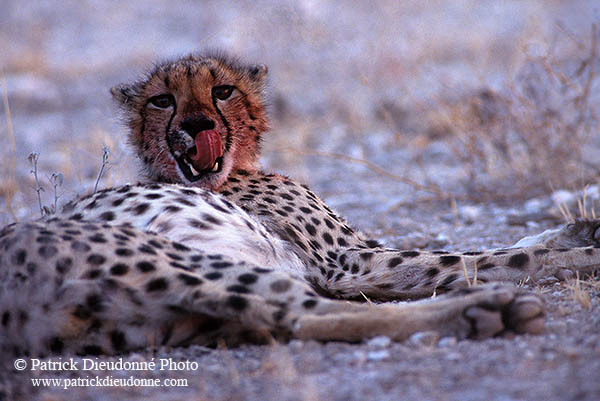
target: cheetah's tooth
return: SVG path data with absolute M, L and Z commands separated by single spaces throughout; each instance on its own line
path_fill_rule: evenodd
M 217 161 L 214 165 L 212 169 L 213 173 L 214 172 L 218 171 L 219 167 L 219 162 Z
M 194 176 L 196 176 L 200 174 L 194 167 L 191 163 L 184 159 L 184 162 L 190 170 Z
M 194 176 L 199 175 L 199 172 L 190 164 L 188 164 L 189 167 L 191 171 Z

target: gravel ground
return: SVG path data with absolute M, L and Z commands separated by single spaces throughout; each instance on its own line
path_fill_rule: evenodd
M 105 186 L 137 181 L 134 159 L 128 150 L 107 90 L 111 85 L 132 79 L 152 61 L 208 47 L 222 47 L 270 66 L 273 130 L 266 139 L 263 162 L 267 169 L 282 172 L 307 183 L 350 222 L 392 246 L 408 249 L 480 250 L 509 245 L 521 238 L 560 224 L 555 204 L 564 201 L 575 210 L 580 180 L 563 191 L 527 187 L 529 176 L 521 177 L 526 191 L 513 200 L 488 198 L 483 202 L 461 200 L 470 193 L 469 170 L 446 139 L 452 133 L 439 129 L 431 111 L 444 102 L 459 102 L 485 87 L 501 93 L 525 60 L 552 52 L 572 61 L 600 14 L 595 0 L 497 2 L 493 1 L 371 2 L 268 1 L 208 2 L 156 0 L 151 3 L 95 0 L 50 2 L 6 0 L 0 7 L 0 73 L 2 94 L 8 93 L 12 125 L 0 126 L 0 138 L 9 145 L 0 150 L 0 225 L 39 216 L 27 155 L 39 151 L 44 205 L 52 205 L 52 188 L 45 179 L 54 171 L 64 174 L 58 205 L 94 187 L 104 145 L 110 148 L 110 168 L 99 184 Z M 591 277 L 575 291 L 573 282 L 524 283 L 544 297 L 548 314 L 545 335 L 472 341 L 438 338 L 432 333 L 419 333 L 402 344 L 381 337 L 359 344 L 301 342 L 223 349 L 193 348 L 149 351 L 121 356 L 123 361 L 197 362 L 197 369 L 141 371 L 15 372 L 12 360 L 0 362 L 0 399 L 91 400 L 219 400 L 223 399 L 274 400 L 596 400 L 600 399 L 600 283 Z M 187 386 L 171 387 L 34 388 L 30 378 L 110 377 L 116 378 L 187 379 Z M 597 162 L 600 145 L 595 114 L 585 114 L 592 129 L 585 153 Z M 405 178 L 436 185 L 456 196 L 448 201 L 406 183 Z M 573 156 L 547 163 L 565 167 L 582 161 Z M 588 201 L 600 204 L 598 185 L 588 188 Z M 597 81 L 590 88 L 592 105 L 599 106 Z M 363 160 L 371 161 L 395 176 L 387 176 Z M 2 107 L 1 122 L 8 121 L 8 113 Z

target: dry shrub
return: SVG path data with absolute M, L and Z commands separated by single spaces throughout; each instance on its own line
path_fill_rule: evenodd
M 594 25 L 590 39 L 582 43 L 565 34 L 563 39 L 571 41 L 576 48 L 575 55 L 562 51 L 555 53 L 552 48 L 544 57 L 528 57 L 502 92 L 485 89 L 467 99 L 442 106 L 442 119 L 444 128 L 452 133 L 447 139 L 466 168 L 468 178 L 465 183 L 468 192 L 476 198 L 513 199 L 540 195 L 556 188 L 580 188 L 597 178 L 600 167 L 600 160 L 585 154 L 586 147 L 593 144 L 591 140 L 598 131 L 597 99 L 592 90 L 597 83 L 598 55 L 598 32 Z

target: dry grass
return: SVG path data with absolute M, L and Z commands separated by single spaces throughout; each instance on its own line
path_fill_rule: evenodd
M 464 276 L 467 283 L 467 286 L 470 287 L 473 285 L 476 285 L 476 277 L 474 277 L 473 284 L 472 284 L 470 279 L 469 278 L 468 271 L 466 265 L 466 264 L 463 258 L 461 258 L 461 264 L 463 271 Z
M 374 125 L 394 133 L 397 147 L 407 147 L 413 151 L 410 162 L 410 173 L 396 173 L 371 161 L 338 153 L 310 149 L 313 136 L 329 128 L 307 126 L 306 119 L 286 120 L 282 132 L 294 132 L 295 143 L 290 147 L 288 136 L 271 151 L 299 156 L 316 156 L 364 166 L 379 175 L 408 185 L 413 188 L 433 195 L 436 199 L 482 201 L 524 199 L 547 194 L 556 188 L 580 188 L 594 182 L 600 172 L 600 162 L 585 150 L 590 146 L 599 146 L 594 135 L 600 128 L 598 101 L 592 90 L 598 85 L 598 29 L 592 26 L 590 35 L 581 40 L 558 25 L 558 38 L 544 56 L 523 56 L 501 90 L 492 90 L 485 86 L 474 94 L 462 95 L 460 87 L 449 86 L 435 96 L 437 100 L 431 104 L 421 101 L 405 101 L 412 96 L 408 92 L 405 98 L 388 101 L 376 94 L 370 99 L 375 107 L 373 116 L 364 119 L 349 103 L 330 108 L 325 127 L 343 126 L 349 141 L 360 147 Z M 462 187 L 451 187 L 441 182 L 435 171 L 427 170 L 430 160 L 423 157 L 422 152 L 434 141 L 443 140 L 463 167 Z M 291 160 L 295 164 L 306 163 L 302 157 Z M 369 81 L 366 90 L 377 91 Z M 521 38 L 522 43 L 527 43 L 527 38 Z
M 600 280 L 598 276 L 592 276 L 585 280 L 580 279 L 578 272 L 576 278 L 568 281 L 565 285 L 570 291 L 570 298 L 586 309 L 590 310 L 592 303 L 593 293 L 600 291 Z
M 6 207 L 13 220 L 17 221 L 17 217 L 12 207 L 14 196 L 18 188 L 15 179 L 16 157 L 16 144 L 7 91 L 7 87 L 4 73 L 0 70 L 0 81 L 2 92 L 3 104 L 6 117 L 6 121 L 8 141 L 10 145 L 8 156 L 4 159 L 5 161 L 0 167 L 2 170 L 2 179 L 0 182 L 0 193 L 4 198 L 6 202 Z
M 102 177 L 105 170 L 109 164 L 109 158 L 110 152 L 109 147 L 105 146 L 104 145 L 103 151 L 101 168 L 100 169 L 97 178 L 95 182 L 93 193 L 97 193 L 98 185 Z
M 469 99 L 445 103 L 432 123 L 440 130 L 453 133 L 446 139 L 467 170 L 466 188 L 468 193 L 475 194 L 480 198 L 509 199 L 540 195 L 554 188 L 572 188 L 575 182 L 582 187 L 595 178 L 600 170 L 598 160 L 587 160 L 584 151 L 599 127 L 598 111 L 590 90 L 597 83 L 598 29 L 593 25 L 589 40 L 580 41 L 565 33 L 561 37 L 576 48 L 576 56 L 555 53 L 552 47 L 544 57 L 528 57 L 502 93 L 484 89 Z
M 37 195 L 38 205 L 41 217 L 45 216 L 44 215 L 44 208 L 42 204 L 41 193 L 45 190 L 40 183 L 38 176 L 38 169 L 39 153 L 33 152 L 29 155 L 28 159 L 30 163 L 32 168 L 31 173 L 33 175 L 35 184 L 35 191 Z
M 359 291 L 364 300 L 370 305 L 373 305 L 373 302 L 361 291 Z
M 596 219 L 599 214 L 596 210 L 596 201 L 595 197 L 590 197 L 589 192 L 590 186 L 586 186 L 580 191 L 580 195 L 577 196 L 574 202 L 560 201 L 555 205 L 558 211 L 566 223 L 573 222 L 578 218 L 585 219 Z
M 582 197 L 577 200 L 577 204 L 580 217 L 584 219 L 596 219 L 597 214 L 595 209 L 595 205 L 592 199 L 591 206 L 588 201 L 587 192 L 588 186 L 584 187 Z

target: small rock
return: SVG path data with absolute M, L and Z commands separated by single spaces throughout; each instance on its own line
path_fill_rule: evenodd
M 525 202 L 524 207 L 525 212 L 528 213 L 538 213 L 548 206 L 546 201 L 543 200 L 539 198 L 534 198 Z
M 554 277 L 548 277 L 546 278 L 542 278 L 538 280 L 538 284 L 543 285 L 552 285 L 559 282 L 558 278 Z
M 559 281 L 566 281 L 572 279 L 574 275 L 573 272 L 573 271 L 566 269 L 560 269 L 555 275 Z
M 565 324 L 570 325 L 571 325 L 575 326 L 579 324 L 579 323 L 576 319 L 572 318 L 568 318 L 565 320 Z
M 458 211 L 459 216 L 466 224 L 471 224 L 479 219 L 482 213 L 482 209 L 480 206 L 470 205 L 461 206 Z
M 577 197 L 575 193 L 565 190 L 556 190 L 551 196 L 551 198 L 555 205 L 564 204 L 568 205 L 569 206 L 575 203 Z
M 447 245 L 449 242 L 449 238 L 447 234 L 442 232 L 437 234 L 435 238 L 430 239 L 430 240 L 427 245 L 432 248 L 435 248 L 440 249 Z
M 446 244 L 449 242 L 449 238 L 447 234 L 443 232 L 441 232 L 435 237 L 435 241 L 436 241 L 440 243 Z
M 598 185 L 591 185 L 586 188 L 585 192 L 586 198 L 594 200 L 599 200 L 600 198 L 600 186 Z
M 390 354 L 388 350 L 378 350 L 376 351 L 371 351 L 367 353 L 367 359 L 371 361 L 379 361 L 390 358 Z
M 388 347 L 390 345 L 391 341 L 390 337 L 384 336 L 379 336 L 371 338 L 367 341 L 367 345 L 371 347 L 382 348 Z
M 443 337 L 438 343 L 438 347 L 445 348 L 454 347 L 457 343 L 457 341 L 456 337 Z
M 411 343 L 418 346 L 425 346 L 430 347 L 436 344 L 439 338 L 439 334 L 437 332 L 429 331 L 423 332 L 418 332 L 410 336 L 409 341 Z
M 353 359 L 354 359 L 359 362 L 364 362 L 366 358 L 366 355 L 364 351 L 356 350 L 358 351 L 354 351 L 352 355 Z

